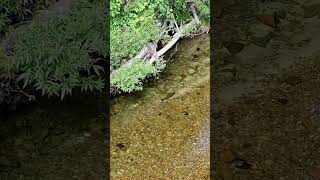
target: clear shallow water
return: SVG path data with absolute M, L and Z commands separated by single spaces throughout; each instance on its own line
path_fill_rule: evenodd
M 112 179 L 162 178 L 179 179 L 209 179 L 209 116 L 210 78 L 209 35 L 204 35 L 191 39 L 186 39 L 180 42 L 178 46 L 178 50 L 166 69 L 163 75 L 160 79 L 153 82 L 149 82 L 144 90 L 133 95 L 123 96 L 115 99 L 111 108 L 111 175 Z

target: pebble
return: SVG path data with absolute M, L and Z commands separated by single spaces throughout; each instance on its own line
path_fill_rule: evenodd
M 92 135 L 89 133 L 85 132 L 84 135 L 86 137 L 90 137 Z
M 188 73 L 190 74 L 194 74 L 195 72 L 195 70 L 193 69 L 188 69 Z

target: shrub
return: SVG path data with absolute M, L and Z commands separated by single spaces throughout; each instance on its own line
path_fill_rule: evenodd
M 106 57 L 107 49 L 106 43 L 107 37 L 105 30 L 107 26 L 106 14 L 104 12 L 104 3 L 80 3 L 74 11 L 68 16 L 62 17 L 62 16 L 51 18 L 45 23 L 38 24 L 32 27 L 16 29 L 16 32 L 18 41 L 14 44 L 12 55 L 0 58 L 0 67 L 4 70 L 7 77 L 24 81 L 24 87 L 31 84 L 36 90 L 41 90 L 43 95 L 57 95 L 63 97 L 72 93 L 73 88 L 80 88 L 83 90 L 101 90 L 104 85 L 103 79 L 99 75 L 103 71 L 103 67 L 98 64 L 98 59 L 90 56 L 90 54 L 97 54 Z
M 115 71 L 115 74 L 111 81 L 111 85 L 116 87 L 122 91 L 125 92 L 129 92 L 129 93 L 136 90 L 142 90 L 142 80 L 146 78 L 146 77 L 155 73 L 156 73 L 156 69 L 153 65 L 145 63 L 142 61 L 136 61 L 131 65 L 127 65 L 123 66 Z
M 110 43 L 111 71 L 115 71 L 116 75 L 111 80 L 111 86 L 114 86 L 125 92 L 129 92 L 142 89 L 141 81 L 147 76 L 151 74 L 156 74 L 165 67 L 164 61 L 157 62 L 156 67 L 139 62 L 131 67 L 127 65 L 121 66 L 126 63 L 129 59 L 133 57 L 146 45 L 150 42 L 155 43 L 162 43 L 164 44 L 170 41 L 173 33 L 177 30 L 176 27 L 186 23 L 192 19 L 192 15 L 187 8 L 187 2 L 183 0 L 111 0 L 111 36 Z M 196 0 L 195 5 L 196 8 L 199 12 L 200 19 L 209 17 L 209 4 L 208 0 Z M 199 27 L 196 25 L 183 32 L 185 35 Z
M 152 41 L 156 41 L 160 33 L 160 29 L 157 25 L 157 23 L 155 15 L 154 10 L 149 8 L 150 3 L 149 0 L 141 0 L 132 2 L 128 6 L 127 12 L 124 13 L 123 5 L 124 1 L 120 0 L 111 0 L 111 13 L 110 50 L 111 66 L 111 70 L 117 69 L 123 63 L 123 59 L 127 59 L 130 55 L 134 55 L 144 47 L 148 42 Z
M 202 21 L 204 23 L 208 25 L 209 25 L 210 21 L 210 7 L 209 2 L 211 1 L 205 0 L 196 0 L 194 1 L 195 5 L 195 6 L 199 13 L 200 18 Z
M 176 24 L 189 22 L 193 17 L 187 8 L 187 4 L 185 0 L 173 0 L 175 1 L 167 0 L 111 0 L 111 33 L 110 45 L 111 53 L 110 55 L 111 59 L 111 71 L 117 69 L 131 57 L 136 55 L 147 43 L 152 42 L 156 43 L 160 40 L 163 42 L 167 42 L 168 32 L 176 28 Z M 195 8 L 199 11 L 199 15 L 202 20 L 208 23 L 210 13 L 208 0 L 195 0 Z

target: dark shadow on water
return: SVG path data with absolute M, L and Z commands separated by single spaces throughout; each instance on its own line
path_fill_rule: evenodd
M 37 102 L 25 104 L 20 107 L 15 111 L 10 113 L 6 121 L 0 121 L 0 147 L 0 166 L 8 170 L 0 171 L 0 179 L 17 179 L 23 177 L 22 179 L 57 179 L 62 178 L 73 179 L 76 177 L 90 179 L 100 179 L 105 177 L 106 156 L 107 107 L 103 100 L 107 98 L 100 94 L 86 93 L 77 93 L 73 97 L 66 97 L 62 102 L 59 98 L 55 97 L 49 99 L 44 97 L 37 99 Z

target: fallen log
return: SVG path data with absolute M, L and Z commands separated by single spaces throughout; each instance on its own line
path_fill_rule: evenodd
M 196 20 L 194 19 L 186 25 L 182 28 L 181 29 L 180 27 L 181 31 L 177 32 L 173 35 L 173 37 L 169 43 L 160 50 L 157 52 L 156 52 L 155 56 L 152 57 L 152 58 L 147 62 L 151 64 L 153 63 L 159 59 L 159 57 L 163 56 L 170 48 L 176 44 L 179 39 L 183 36 L 183 33 L 182 33 L 184 30 L 189 28 L 196 23 Z

